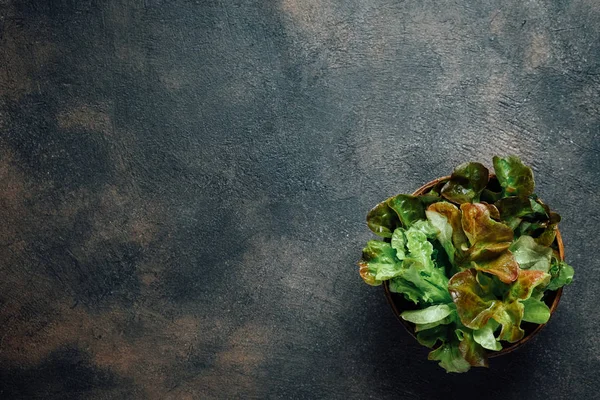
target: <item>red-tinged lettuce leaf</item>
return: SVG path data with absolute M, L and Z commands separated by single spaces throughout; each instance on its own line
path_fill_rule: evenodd
M 508 249 L 495 258 L 472 261 L 472 265 L 476 270 L 486 272 L 497 276 L 502 282 L 509 283 L 515 281 L 519 274 L 519 266 L 512 253 Z
M 536 287 L 544 287 L 548 285 L 552 276 L 544 271 L 534 270 L 520 270 L 517 279 L 511 286 L 507 296 L 507 301 L 520 300 L 525 300 L 529 298 Z
M 379 236 L 386 238 L 390 238 L 395 229 L 401 225 L 401 223 L 396 212 L 388 206 L 386 202 L 382 202 L 370 210 L 367 215 L 367 224 L 370 230 Z
M 499 301 L 494 298 L 493 294 L 485 291 L 483 289 L 476 280 L 476 275 L 474 270 L 469 269 L 456 274 L 449 280 L 448 287 L 453 300 L 457 308 L 457 313 L 462 323 L 467 327 L 473 329 L 479 329 L 483 327 L 492 316 L 495 311 L 496 305 Z
M 536 243 L 537 243 L 543 246 L 551 246 L 553 242 L 554 242 L 556 237 L 557 227 L 555 226 L 551 226 L 547 228 L 540 234 L 540 235 L 535 238 Z
M 510 288 L 510 284 L 507 284 L 501 281 L 497 276 L 478 271 L 476 274 L 476 279 L 479 285 L 484 291 L 485 293 L 489 293 L 494 297 L 492 298 L 500 299 L 504 298 L 508 292 Z
M 385 201 L 388 206 L 395 211 L 402 223 L 403 227 L 408 228 L 416 221 L 426 219 L 425 212 L 425 208 L 423 203 L 419 197 L 410 195 L 400 194 Z
M 447 202 L 439 202 L 429 206 L 426 211 L 427 218 L 438 231 L 437 237 L 448 255 L 451 263 L 454 265 L 456 253 L 461 253 L 462 247 L 468 245 L 468 240 L 462 229 L 461 212 L 455 205 Z
M 517 301 L 506 303 L 501 303 L 497 308 L 492 317 L 502 326 L 498 339 L 507 341 L 513 343 L 522 339 L 524 335 L 524 331 L 520 327 L 524 311 L 524 305 Z
M 551 246 L 556 238 L 557 228 L 558 223 L 562 220 L 559 214 L 554 212 L 549 212 L 549 220 L 546 225 L 544 229 L 540 234 L 535 237 L 535 241 L 539 244 L 543 246 Z
M 506 221 L 507 220 L 514 217 L 527 217 L 531 220 L 536 220 L 543 221 L 547 220 L 549 216 L 543 204 L 539 203 L 534 196 L 514 196 L 500 199 L 495 204 L 499 211 L 502 219 Z
M 436 349 L 429 353 L 428 359 L 431 360 L 439 361 L 439 365 L 448 372 L 458 373 L 467 372 L 471 366 L 468 361 L 465 360 L 459 348 L 460 342 L 455 338 L 447 341 Z
M 526 166 L 525 166 L 519 158 L 515 156 L 510 156 L 502 158 L 494 155 L 493 160 L 493 164 L 497 179 L 502 187 L 505 196 L 528 196 L 532 194 L 534 190 L 535 184 L 532 169 Z
M 494 204 L 490 204 L 486 202 L 483 201 L 479 203 L 482 204 L 487 207 L 488 210 L 492 219 L 496 221 L 500 221 L 501 220 L 500 213 L 498 209 Z
M 503 224 L 495 221 L 491 218 L 490 213 L 485 204 L 478 203 L 473 204 L 467 203 L 461 205 L 462 217 L 462 226 L 465 233 L 471 244 L 484 243 L 511 242 L 514 235 L 511 228 Z
M 516 299 L 509 299 L 506 301 L 496 299 L 493 294 L 486 291 L 479 284 L 474 270 L 465 270 L 453 276 L 450 280 L 448 286 L 454 302 L 457 307 L 457 313 L 462 323 L 467 327 L 475 330 L 483 328 L 491 318 L 503 326 L 498 339 L 513 342 L 520 340 L 523 336 L 524 332 L 520 327 L 523 314 L 523 305 Z
M 511 242 L 500 242 L 496 243 L 479 243 L 474 245 L 469 249 L 467 253 L 471 261 L 481 262 L 480 261 L 492 260 L 499 257 L 509 249 Z
M 479 201 L 480 194 L 487 185 L 489 178 L 489 170 L 480 163 L 472 162 L 462 164 L 455 168 L 449 180 L 444 186 L 441 191 L 442 196 L 450 201 L 460 204 L 475 201 Z
M 491 218 L 489 209 L 485 204 L 477 203 L 466 203 L 461 205 L 462 217 L 462 227 L 472 246 L 466 251 L 467 257 L 464 263 L 464 267 L 473 267 L 478 270 L 494 274 L 504 282 L 513 282 L 518 276 L 518 265 L 512 254 L 508 249 L 514 236 L 512 229 L 504 224 L 495 221 Z
M 505 197 L 494 203 L 500 212 L 500 216 L 502 221 L 513 229 L 516 229 L 523 220 L 534 223 L 548 224 L 550 212 L 547 206 L 539 201 L 535 195 L 528 196 L 530 197 L 522 196 Z
M 538 244 L 532 236 L 523 235 L 510 245 L 510 249 L 519 265 L 521 269 L 526 269 L 537 270 L 545 272 L 549 272 L 550 268 L 552 253 L 552 249 L 548 247 Z
M 459 350 L 462 356 L 471 366 L 478 367 L 487 367 L 489 366 L 486 352 L 482 346 L 474 340 L 471 332 L 462 330 L 462 339 L 459 345 Z

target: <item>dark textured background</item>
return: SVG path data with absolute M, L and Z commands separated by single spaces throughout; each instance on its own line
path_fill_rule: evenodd
M 0 399 L 110 399 L 343 398 L 464 399 L 465 392 L 501 399 L 598 398 L 597 383 L 600 374 L 598 233 L 600 194 L 600 4 L 597 0 L 547 1 L 318 0 L 76 1 L 0 0 Z M 518 154 L 536 170 L 539 195 L 565 217 L 561 226 L 570 263 L 576 267 L 576 281 L 566 289 L 557 314 L 538 337 L 521 350 L 491 362 L 491 369 L 447 376 L 400 326 L 385 302 L 382 290 L 362 284 L 355 263 L 370 234 L 363 220 L 368 209 L 389 195 L 410 191 L 469 159 L 490 164 L 492 154 Z

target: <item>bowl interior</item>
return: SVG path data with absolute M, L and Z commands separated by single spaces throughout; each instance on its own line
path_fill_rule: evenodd
M 410 334 L 415 337 L 414 329 L 416 325 L 402 319 L 400 315 L 403 311 L 417 309 L 415 304 L 405 299 L 403 295 L 391 292 L 387 281 L 384 281 L 383 285 L 386 297 L 394 313 Z M 504 346 L 503 349 L 497 352 L 492 351 L 488 351 L 488 357 L 496 357 L 510 352 L 521 346 L 537 334 L 546 324 L 540 325 L 526 322 L 522 322 L 521 326 L 525 332 L 525 336 L 519 341 L 508 346 Z M 562 293 L 562 288 L 555 291 L 551 291 L 547 292 L 543 299 L 550 309 L 551 315 L 553 314 L 560 300 Z M 451 177 L 447 176 L 432 181 L 424 185 L 415 191 L 412 195 L 418 195 L 425 194 L 436 185 L 446 181 Z M 555 243 L 559 253 L 560 259 L 564 261 L 564 245 L 560 233 L 557 228 L 557 233 Z M 491 185 L 496 185 L 497 181 L 496 177 L 490 173 L 490 181 Z

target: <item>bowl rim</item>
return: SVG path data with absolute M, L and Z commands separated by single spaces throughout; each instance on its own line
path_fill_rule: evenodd
M 544 324 L 538 325 L 535 329 L 518 341 L 499 351 L 492 351 L 486 350 L 487 354 L 489 358 L 497 357 L 511 352 L 522 346 L 538 334 L 548 323 L 550 319 Z M 393 294 L 389 289 L 389 285 L 387 281 L 383 281 L 383 285 L 385 296 L 395 315 L 410 335 L 416 339 L 414 329 L 414 325 L 409 322 L 402 319 L 400 315 L 401 313 L 394 299 Z M 413 192 L 414 197 L 425 193 L 439 183 L 450 179 L 450 176 L 444 176 L 433 180 L 423 185 Z M 556 239 L 560 260 L 564 262 L 564 244 L 558 227 L 556 227 Z M 550 318 L 551 318 L 559 304 L 563 289 L 561 286 L 556 292 L 555 297 L 550 307 Z M 495 174 L 490 174 L 490 179 L 495 178 Z

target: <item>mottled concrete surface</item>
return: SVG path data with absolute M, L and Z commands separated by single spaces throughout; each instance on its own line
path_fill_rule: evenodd
M 600 208 L 600 4 L 597 0 L 549 1 L 471 1 L 331 0 L 67 1 L 0 0 L 0 399 L 112 399 L 345 398 L 464 399 L 466 393 L 501 399 L 598 398 L 597 382 L 600 372 L 600 277 L 598 263 Z M 539 195 L 564 216 L 562 227 L 569 262 L 576 267 L 576 281 L 566 289 L 557 313 L 538 338 L 516 353 L 492 361 L 491 369 L 447 376 L 400 326 L 384 300 L 382 290 L 362 284 L 355 263 L 365 242 L 371 237 L 364 222 L 365 211 L 388 195 L 411 190 L 468 159 L 490 163 L 492 154 L 517 153 L 536 170 Z

